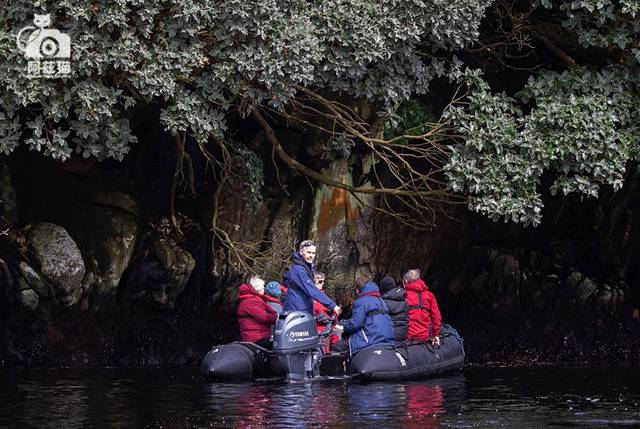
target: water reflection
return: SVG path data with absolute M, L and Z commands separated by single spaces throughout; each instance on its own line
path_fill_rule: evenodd
M 232 426 L 239 428 L 246 428 L 263 427 L 267 424 L 271 427 L 304 427 L 312 421 L 315 426 L 332 427 L 343 423 L 344 409 L 343 399 L 345 395 L 345 386 L 343 382 L 334 383 L 312 382 L 312 383 L 223 385 L 212 383 L 207 384 L 205 388 L 208 393 L 207 406 L 211 415 L 223 420 L 228 423 L 227 418 L 235 421 Z
M 404 394 L 398 385 L 386 383 L 375 383 L 366 385 L 354 384 L 349 386 L 348 399 L 349 407 L 352 415 L 357 416 L 358 420 L 365 424 L 369 423 L 376 424 L 391 420 L 400 408 L 398 408 L 404 400 Z
M 334 384 L 319 384 L 317 391 L 313 398 L 312 403 L 313 415 L 317 424 L 323 427 L 338 427 L 344 423 L 344 416 L 348 414 L 343 399 L 346 388 L 345 384 L 338 384 L 337 390 L 335 382 Z
M 362 384 L 346 380 L 321 380 L 305 383 L 276 383 L 216 384 L 203 379 L 197 372 L 182 369 L 174 371 L 144 372 L 58 370 L 21 372 L 3 370 L 0 374 L 0 428 L 92 427 L 109 428 L 203 428 L 208 427 L 263 428 L 364 428 L 368 426 L 422 428 L 453 427 L 504 427 L 537 428 L 551 425 L 620 426 L 640 426 L 640 385 L 630 381 L 640 379 L 638 370 L 605 371 L 577 369 L 480 369 L 435 380 Z
M 17 384 L 17 393 L 20 398 L 18 405 L 14 410 L 16 420 L 19 420 L 29 427 L 48 428 L 60 427 L 73 428 L 85 427 L 88 419 L 87 386 L 82 380 L 60 381 L 52 377 L 50 373 L 45 375 L 43 385 L 33 380 L 27 380 Z
M 308 383 L 223 385 L 214 383 L 205 384 L 209 414 L 228 424 L 232 420 L 235 428 L 274 427 L 340 427 L 383 423 L 385 427 L 397 427 L 434 428 L 440 426 L 440 416 L 447 413 L 446 402 L 459 403 L 464 393 L 465 378 L 461 374 L 445 379 L 404 383 L 383 383 L 361 384 L 344 380 L 322 380 Z
M 236 428 L 242 429 L 254 427 L 266 427 L 268 422 L 268 417 L 272 400 L 270 395 L 268 386 L 261 385 L 251 387 L 247 392 L 239 396 L 238 401 L 238 408 L 239 420 L 235 425 Z

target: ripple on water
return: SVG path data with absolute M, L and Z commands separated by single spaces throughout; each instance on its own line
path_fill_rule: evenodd
M 547 426 L 583 427 L 640 427 L 640 385 L 631 381 L 640 379 L 638 369 L 600 370 L 562 368 L 520 369 L 507 368 L 489 369 L 474 368 L 461 374 L 425 381 L 362 384 L 343 379 L 323 379 L 308 383 L 270 383 L 218 384 L 207 381 L 191 370 L 159 371 L 75 370 L 4 371 L 0 376 L 0 427 L 76 428 L 85 427 L 116 428 L 144 427 L 157 428 L 251 427 L 288 428 L 318 427 L 372 429 L 385 428 L 484 428 L 503 427 L 536 428 Z

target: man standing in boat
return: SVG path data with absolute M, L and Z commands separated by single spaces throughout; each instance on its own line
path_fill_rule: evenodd
M 316 244 L 311 240 L 305 240 L 300 243 L 299 250 L 293 253 L 292 258 L 293 264 L 289 270 L 284 274 L 284 283 L 288 290 L 284 305 L 284 311 L 294 311 L 292 310 L 304 311 L 312 315 L 314 314 L 314 299 L 326 307 L 339 315 L 342 309 L 323 292 L 316 287 L 314 276 L 315 270 Z

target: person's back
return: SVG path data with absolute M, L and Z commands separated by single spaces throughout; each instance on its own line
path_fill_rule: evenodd
M 406 301 L 406 292 L 401 286 L 397 286 L 392 278 L 387 276 L 380 281 L 380 291 L 382 295 L 382 298 L 389 310 L 389 314 L 392 320 L 394 328 L 395 341 L 403 341 L 406 339 L 408 327 L 408 305 Z
M 271 328 L 275 323 L 277 319 L 277 314 L 263 299 L 260 293 L 251 284 L 242 284 L 239 288 L 239 303 L 237 311 L 238 321 L 240 329 L 241 340 L 256 343 L 266 346 L 271 335 Z
M 394 336 L 393 323 L 388 313 L 388 309 L 380 295 L 378 286 L 372 282 L 367 282 L 360 291 L 358 299 L 354 302 L 352 318 L 341 322 L 345 333 L 352 334 L 349 340 L 349 347 L 352 355 L 366 347 L 373 345 L 393 344 L 395 340 Z
M 281 300 L 282 293 L 282 289 L 280 284 L 276 281 L 270 281 L 266 286 L 264 295 L 262 296 L 267 304 L 277 313 L 280 314 L 283 310 L 283 304 Z
M 282 313 L 283 311 L 283 306 L 282 302 L 278 299 L 271 296 L 265 294 L 263 297 L 266 304 L 278 314 Z
M 435 341 L 439 343 L 439 339 L 441 324 L 441 316 L 435 296 L 429 290 L 426 284 L 419 278 L 420 272 L 416 269 L 406 273 L 403 280 L 407 296 L 407 303 L 409 307 L 409 320 L 407 336 L 408 340 L 426 341 L 431 338 Z

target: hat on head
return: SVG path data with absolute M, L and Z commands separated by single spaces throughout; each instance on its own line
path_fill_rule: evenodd
M 421 274 L 420 270 L 416 268 L 417 269 L 413 269 L 409 270 L 404 274 L 403 279 L 404 283 L 407 284 L 411 283 L 419 279 L 421 275 Z
M 282 291 L 280 285 L 278 281 L 271 281 L 266 285 L 265 289 L 265 293 L 276 298 L 278 298 L 282 295 Z
M 380 282 L 379 285 L 380 293 L 385 293 L 395 288 L 396 284 L 393 278 L 389 276 L 385 276 Z
M 259 294 L 263 294 L 264 292 L 264 288 L 265 284 L 264 280 L 259 277 L 255 275 L 254 275 L 250 278 L 249 283 Z

